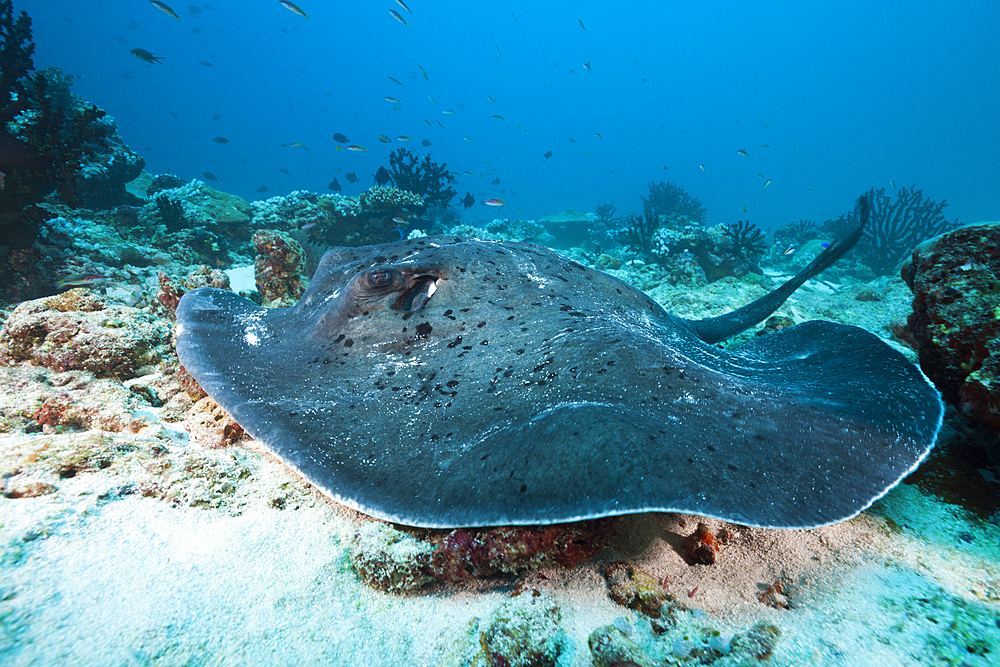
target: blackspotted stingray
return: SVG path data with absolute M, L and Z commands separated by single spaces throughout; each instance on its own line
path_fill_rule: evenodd
M 631 285 L 536 245 L 437 236 L 326 252 L 301 302 L 287 309 L 265 309 L 228 291 L 202 287 L 183 296 L 178 311 L 180 360 L 201 386 L 253 436 L 312 484 L 337 501 L 374 517 L 408 525 L 435 528 L 554 523 L 648 511 L 684 512 L 752 526 L 811 527 L 850 518 L 871 504 L 917 466 L 934 444 L 944 411 L 937 391 L 907 358 L 862 329 L 826 321 L 808 321 L 727 351 L 712 345 L 764 319 L 807 279 L 838 259 L 860 237 L 861 230 L 833 245 L 791 281 L 756 302 L 722 317 L 696 321 L 677 318 Z

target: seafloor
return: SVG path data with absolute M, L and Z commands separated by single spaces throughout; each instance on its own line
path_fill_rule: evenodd
M 709 519 L 709 530 L 724 537 L 716 564 L 690 565 L 680 545 L 700 519 L 676 514 L 643 514 L 623 518 L 598 556 L 571 569 L 549 568 L 453 584 L 433 583 L 406 593 L 380 593 L 359 577 L 354 559 L 365 544 L 405 562 L 414 546 L 392 531 L 371 531 L 368 519 L 326 500 L 251 440 L 224 432 L 225 418 L 211 407 L 180 397 L 154 408 L 138 397 L 179 380 L 152 366 L 136 379 L 97 379 L 85 370 L 59 372 L 29 364 L 0 366 L 0 407 L 7 427 L 0 438 L 0 663 L 7 665 L 613 665 L 711 664 L 828 665 L 996 665 L 1000 659 L 1000 527 L 996 510 L 999 485 L 986 470 L 940 466 L 943 445 L 917 473 L 855 519 L 814 530 L 756 530 Z M 888 334 L 888 322 L 909 312 L 911 295 L 899 278 L 890 277 L 863 284 L 806 283 L 777 313 L 797 321 L 821 318 L 862 326 L 912 356 Z M 705 317 L 748 302 L 766 291 L 761 281 L 726 279 L 698 288 L 642 284 L 665 308 L 682 316 Z M 613 601 L 606 566 L 624 560 L 638 573 L 631 607 Z M 36 422 L 50 426 L 27 434 L 13 416 L 32 411 Z M 231 271 L 235 289 L 247 288 L 247 270 Z M 648 616 L 647 598 L 663 604 L 659 620 Z M 145 324 L 151 336 L 166 320 L 152 319 Z M 140 310 L 145 306 L 123 299 L 119 307 Z M 111 304 L 117 291 L 105 284 Z M 946 427 L 942 444 L 956 434 Z

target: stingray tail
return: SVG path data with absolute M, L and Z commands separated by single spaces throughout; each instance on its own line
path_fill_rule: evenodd
M 762 321 L 776 310 L 798 287 L 830 266 L 855 246 L 862 236 L 870 215 L 870 203 L 866 194 L 857 200 L 860 223 L 848 236 L 833 243 L 795 276 L 773 291 L 748 305 L 718 317 L 699 320 L 685 320 L 698 337 L 708 343 L 716 343 L 726 339 Z

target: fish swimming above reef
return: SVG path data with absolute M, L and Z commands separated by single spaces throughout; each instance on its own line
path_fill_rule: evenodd
M 866 330 L 827 321 L 807 321 L 726 351 L 713 345 L 763 320 L 806 280 L 836 261 L 860 239 L 864 222 L 850 236 L 833 244 L 787 283 L 749 305 L 719 317 L 693 321 L 673 316 L 637 288 L 538 245 L 433 236 L 371 246 L 328 250 L 297 306 L 267 310 L 226 290 L 203 287 L 187 292 L 179 303 L 177 352 L 184 367 L 246 431 L 333 500 L 387 521 L 434 528 L 556 523 L 641 512 L 685 512 L 751 526 L 806 528 L 841 521 L 859 513 L 910 473 L 934 446 L 944 412 L 939 394 L 915 365 Z
M 141 48 L 132 48 L 129 53 L 138 59 L 151 64 L 158 63 L 162 64 L 162 57 L 155 56 L 150 52 Z
M 461 201 L 465 209 L 471 208 L 475 204 L 475 200 L 471 193 L 472 192 L 467 191 L 466 195 Z

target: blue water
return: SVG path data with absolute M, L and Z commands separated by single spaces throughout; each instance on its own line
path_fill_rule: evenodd
M 799 218 L 821 220 L 846 212 L 863 189 L 917 184 L 928 198 L 948 200 L 947 216 L 967 222 L 1000 218 L 997 157 L 1000 149 L 1000 2 L 965 0 L 946 3 L 898 1 L 666 3 L 472 2 L 410 0 L 411 16 L 392 0 L 354 2 L 301 0 L 307 20 L 271 0 L 172 0 L 179 23 L 144 0 L 14 0 L 34 18 L 37 68 L 54 64 L 79 77 L 73 90 L 113 115 L 126 142 L 147 160 L 147 170 L 201 179 L 206 171 L 218 176 L 216 187 L 254 200 L 301 189 L 323 192 L 335 176 L 349 195 L 366 189 L 392 149 L 408 146 L 461 173 L 456 189 L 509 202 L 499 215 L 533 219 L 571 207 L 585 211 L 613 200 L 620 213 L 641 210 L 640 198 L 650 180 L 672 180 L 706 203 L 709 225 L 747 218 L 768 229 Z M 470 222 L 498 217 L 498 211 L 479 204 L 462 215 Z M 346 152 L 331 137 L 341 131 L 368 152 Z M 137 46 L 163 58 L 163 64 L 146 64 L 129 54 Z M 362 181 L 349 186 L 343 174 L 354 171 Z M 388 9 L 402 13 L 410 27 L 395 21 Z M 396 136 L 409 135 L 415 140 L 401 145 Z M 398 111 L 383 96 L 400 99 Z

